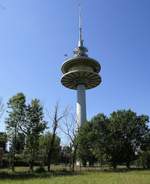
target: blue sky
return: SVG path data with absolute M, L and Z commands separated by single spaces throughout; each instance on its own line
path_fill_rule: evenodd
M 67 89 L 60 84 L 61 72 L 61 66 L 64 61 L 64 54 L 72 55 L 72 51 L 76 47 L 78 38 L 78 0 L 12 0 L 0 0 L 0 92 L 0 96 L 6 104 L 9 98 L 18 92 L 22 92 L 26 95 L 28 100 L 35 98 L 39 98 L 44 105 L 49 111 L 53 111 L 53 107 L 58 100 L 62 108 L 69 105 L 75 112 L 76 95 L 76 91 Z M 140 114 L 145 114 L 150 115 L 150 30 L 150 0 L 82 0 L 83 27 L 85 44 L 89 51 L 89 56 L 95 58 L 100 62 L 102 67 L 101 74 L 103 81 L 101 85 L 96 88 L 87 91 L 87 113 L 89 119 L 97 113 L 102 112 L 108 115 L 113 111 L 119 109 L 126 109 L 130 108 Z M 0 125 L 0 130 L 4 130 L 4 124 L 3 119 Z

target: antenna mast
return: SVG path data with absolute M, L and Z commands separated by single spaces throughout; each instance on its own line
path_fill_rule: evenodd
M 81 6 L 79 3 L 79 36 L 78 47 L 83 47 L 83 41 L 84 41 L 82 37 L 83 37 L 82 32 L 82 21 L 81 10 Z
M 85 47 L 84 46 L 83 34 L 82 30 L 83 32 L 82 25 L 82 21 L 81 10 L 81 6 L 80 3 L 78 7 L 79 13 L 79 36 L 78 45 L 76 49 L 75 47 L 74 54 L 77 56 L 87 56 L 85 57 L 89 56 L 85 53 L 88 52 L 87 48 Z

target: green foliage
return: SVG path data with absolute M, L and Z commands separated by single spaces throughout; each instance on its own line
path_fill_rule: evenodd
M 6 149 L 7 137 L 6 133 L 2 132 L 0 132 L 0 148 L 3 148 L 4 152 Z
M 72 151 L 70 146 L 65 146 L 61 147 L 61 161 L 60 159 L 61 163 L 64 163 L 65 165 L 70 164 L 71 160 L 71 157 Z
M 143 151 L 140 155 L 139 159 L 140 163 L 141 166 L 142 164 L 143 168 L 145 168 L 150 169 L 150 150 L 148 151 Z
M 12 139 L 16 137 L 20 130 L 20 126 L 21 127 L 25 120 L 25 107 L 26 109 L 25 103 L 26 99 L 23 93 L 18 93 L 18 94 L 12 97 L 8 102 L 8 117 L 5 122 L 6 123 L 6 127 L 7 133 L 10 139 L 11 142 L 12 140 Z
M 46 134 L 40 136 L 39 147 L 40 158 L 43 162 L 47 164 L 48 157 L 48 153 L 51 148 L 51 144 L 52 138 L 53 137 L 52 133 L 49 132 L 45 133 Z M 52 155 L 52 159 L 53 163 L 57 163 L 59 161 L 60 157 L 60 138 L 57 136 L 56 135 L 54 142 Z
M 136 159 L 138 154 L 138 151 L 141 145 L 144 135 L 148 132 L 148 128 L 147 124 L 149 120 L 147 116 L 141 115 L 143 116 L 137 116 L 136 113 L 130 110 L 125 111 L 125 110 L 114 112 L 111 114 L 110 118 L 110 122 L 108 128 L 110 132 L 108 136 L 108 140 L 109 144 L 106 148 L 107 154 L 109 154 L 111 159 L 111 163 L 112 163 L 114 167 L 118 164 L 126 163 L 127 167 L 131 166 L 130 165 L 130 162 Z
M 86 122 L 82 128 L 81 127 L 80 132 L 78 138 L 79 143 L 78 147 L 78 151 L 77 154 L 80 159 L 81 160 L 83 165 L 86 166 L 87 161 L 90 162 L 95 161 L 94 150 L 94 146 L 92 141 L 94 140 L 94 133 L 95 132 L 91 131 L 92 127 L 92 123 L 88 122 Z
M 25 135 L 24 134 L 19 132 L 14 139 L 14 136 L 12 141 L 13 143 L 17 154 L 21 154 L 23 152 L 25 145 Z
M 79 156 L 84 163 L 93 161 L 98 160 L 102 163 L 105 159 L 110 162 L 115 169 L 118 164 L 126 163 L 127 167 L 130 167 L 130 162 L 136 159 L 140 148 L 142 147 L 142 143 L 145 136 L 149 130 L 147 125 L 149 121 L 148 116 L 138 116 L 130 110 L 119 110 L 121 111 L 113 112 L 108 119 L 104 114 L 99 114 L 92 119 L 91 121 L 86 123 L 81 127 L 78 138 L 79 140 Z
M 141 164 L 143 167 L 144 168 L 150 168 L 150 128 L 146 135 L 143 137 L 143 139 L 141 147 L 141 151 L 139 161 L 140 159 Z
M 71 129 L 72 125 L 66 124 L 66 130 L 61 130 L 70 138 L 70 145 L 61 150 L 60 143 L 60 139 L 56 134 L 59 122 L 64 116 L 64 114 L 58 115 L 58 104 L 55 108 L 54 116 L 52 121 L 53 127 L 52 133 L 48 132 L 43 134 L 46 128 L 47 123 L 44 120 L 43 107 L 38 99 L 34 99 L 27 105 L 25 96 L 23 93 L 19 93 L 8 100 L 8 116 L 6 119 L 6 124 L 7 136 L 0 134 L 0 146 L 5 149 L 6 141 L 9 140 L 10 147 L 9 156 L 12 168 L 14 171 L 14 163 L 28 162 L 32 171 L 35 164 L 39 163 L 42 168 L 46 163 L 49 172 L 51 163 L 58 163 L 60 160 L 64 163 L 68 163 L 72 164 L 72 168 L 74 168 L 77 153 L 78 157 L 86 167 L 87 162 L 92 166 L 96 161 L 102 164 L 109 163 L 115 168 L 120 164 L 125 164 L 129 168 L 131 162 L 138 159 L 144 168 L 150 168 L 150 128 L 148 127 L 149 117 L 145 115 L 138 116 L 136 113 L 130 110 L 119 110 L 111 114 L 109 118 L 103 114 L 99 114 L 91 119 L 91 121 L 84 123 L 82 127 L 80 127 L 79 132 L 75 129 Z
M 23 124 L 24 132 L 26 135 L 26 144 L 25 153 L 29 161 L 31 171 L 32 169 L 33 171 L 34 162 L 36 158 L 37 160 L 37 154 L 39 147 L 39 142 L 40 134 L 44 131 L 46 127 L 46 123 L 43 119 L 44 115 L 43 114 L 43 108 L 41 105 L 39 100 L 36 99 L 31 101 L 31 105 L 30 103 L 26 108 L 26 121 L 24 125 Z
M 31 104 L 26 105 L 26 99 L 24 94 L 22 93 L 18 93 L 18 94 L 9 99 L 8 106 L 9 110 L 8 113 L 8 117 L 6 120 L 7 132 L 11 146 L 10 148 L 12 168 L 14 171 L 15 154 L 21 152 L 25 149 L 24 153 L 26 153 L 26 155 L 29 161 L 31 170 L 33 169 L 34 161 L 36 158 L 36 154 L 38 150 L 39 146 L 39 138 L 41 133 L 45 130 L 46 126 L 46 122 L 43 120 L 44 116 L 43 112 L 43 108 L 41 105 L 39 100 L 35 99 L 31 101 Z
M 45 168 L 43 167 L 39 167 L 35 169 L 35 172 L 38 173 L 42 173 L 46 172 Z
M 14 166 L 15 158 L 17 144 L 17 137 L 19 136 L 20 128 L 25 121 L 25 107 L 26 109 L 25 103 L 26 99 L 23 93 L 18 93 L 18 94 L 14 96 L 11 98 L 10 99 L 8 103 L 8 109 L 9 109 L 8 113 L 8 117 L 5 122 L 6 123 L 6 127 L 7 133 L 10 143 L 11 146 L 10 151 L 11 155 L 10 155 L 11 160 L 12 170 L 14 170 Z
M 105 155 L 105 145 L 107 140 L 106 137 L 108 133 L 107 126 L 108 122 L 108 118 L 103 114 L 98 114 L 98 115 L 94 117 L 91 121 L 84 124 L 83 123 L 83 127 L 80 129 L 78 138 L 79 142 L 79 146 L 78 153 L 79 157 L 82 161 L 85 166 L 87 161 L 88 161 L 90 165 L 95 164 L 93 163 L 97 160 L 101 162 L 102 163 L 104 159 Z

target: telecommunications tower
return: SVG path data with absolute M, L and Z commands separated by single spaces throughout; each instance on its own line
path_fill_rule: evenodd
M 86 47 L 84 45 L 83 35 L 81 21 L 81 13 L 79 13 L 79 38 L 78 45 L 73 52 L 74 54 L 71 58 L 67 59 L 66 59 L 61 68 L 63 75 L 61 79 L 61 83 L 66 87 L 77 91 L 77 100 L 76 109 L 77 121 L 79 128 L 86 120 L 86 90 L 89 89 L 93 88 L 97 86 L 101 83 L 101 78 L 99 74 L 101 67 L 99 63 L 99 62 L 94 59 L 89 57 L 87 53 L 88 51 Z

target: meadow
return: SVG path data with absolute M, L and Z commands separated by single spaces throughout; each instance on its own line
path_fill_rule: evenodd
M 31 177 L 27 178 L 25 177 L 21 178 L 4 179 L 0 179 L 0 184 L 150 184 L 150 171 L 128 171 L 122 172 L 96 171 L 86 171 L 79 173 L 74 174 L 76 175 L 72 175 L 64 176 L 65 175 L 59 176 L 50 176 L 48 175 L 44 177 L 43 176 L 39 177 Z

